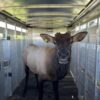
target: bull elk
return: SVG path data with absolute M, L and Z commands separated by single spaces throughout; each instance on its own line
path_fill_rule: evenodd
M 39 96 L 38 100 L 42 100 L 43 98 L 43 86 L 45 81 L 48 80 L 52 82 L 53 84 L 53 88 L 55 96 L 55 100 L 59 100 L 59 93 L 58 88 L 59 80 L 61 80 L 68 72 L 68 71 L 70 64 L 71 50 L 71 46 L 73 42 L 77 42 L 83 40 L 84 38 L 87 34 L 87 32 L 80 32 L 73 36 L 70 35 L 70 33 L 60 34 L 62 33 L 56 33 L 54 37 L 47 34 L 40 34 L 44 41 L 45 39 L 49 42 L 51 42 L 56 46 L 51 47 L 41 46 L 37 46 L 33 44 L 29 45 L 24 51 L 23 57 L 25 65 L 25 70 L 26 74 L 25 81 L 24 94 L 26 93 L 27 89 L 28 80 L 29 74 L 29 70 L 35 74 L 37 79 L 38 84 Z

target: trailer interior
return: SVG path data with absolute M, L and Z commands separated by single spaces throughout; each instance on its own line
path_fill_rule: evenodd
M 0 100 L 36 100 L 37 98 L 37 94 L 36 90 L 33 85 L 34 81 L 34 75 L 31 75 L 29 84 L 29 88 L 28 93 L 26 97 L 21 97 L 21 92 L 23 89 L 24 80 L 25 76 L 24 67 L 22 56 L 23 49 L 29 45 L 30 43 L 34 43 L 40 46 L 41 45 L 47 45 L 48 43 L 43 42 L 40 36 L 41 33 L 45 33 L 50 35 L 54 37 L 55 33 L 59 32 L 63 33 L 70 32 L 71 35 L 75 35 L 75 34 L 83 31 L 87 31 L 89 33 L 88 34 L 84 40 L 80 42 L 73 43 L 72 46 L 71 51 L 71 55 L 70 72 L 61 83 L 60 86 L 60 92 L 61 96 L 60 99 L 63 100 L 100 100 L 100 0 L 0 0 Z M 48 87 L 44 90 L 46 91 L 45 95 L 44 100 L 51 100 L 55 99 L 50 95 L 54 95 L 49 91 Z

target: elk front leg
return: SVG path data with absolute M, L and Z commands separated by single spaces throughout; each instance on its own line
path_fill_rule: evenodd
M 27 65 L 25 65 L 25 75 L 26 73 L 25 79 L 25 83 L 24 87 L 23 96 L 25 96 L 27 91 L 28 84 L 29 76 L 29 69 Z
M 38 79 L 38 75 L 36 74 L 35 74 L 36 84 L 37 90 L 39 85 Z
M 38 94 L 38 100 L 43 100 L 43 92 L 44 94 L 43 88 L 44 84 L 44 80 L 42 80 L 38 82 L 38 90 L 39 94 L 38 92 L 39 96 Z
M 55 97 L 55 100 L 59 100 L 59 81 L 54 81 L 52 82 L 53 84 L 53 89 Z

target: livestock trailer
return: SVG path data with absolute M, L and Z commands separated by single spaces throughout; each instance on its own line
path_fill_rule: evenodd
M 22 96 L 24 80 L 25 76 L 25 71 L 22 54 L 23 54 L 23 50 L 30 44 L 35 44 L 39 46 L 44 46 L 51 45 L 51 43 L 47 43 L 43 41 L 40 37 L 40 33 L 45 33 L 54 37 L 56 33 L 59 32 L 63 34 L 67 32 L 70 32 L 71 37 L 72 36 L 80 32 L 87 31 L 88 33 L 84 39 L 82 41 L 73 43 L 71 46 L 71 57 L 69 73 L 63 80 L 61 80 L 59 88 L 61 88 L 60 91 L 60 99 L 63 100 L 100 100 L 100 0 L 0 0 L 0 100 L 33 100 L 37 99 L 37 93 L 36 89 L 34 85 L 35 81 L 34 76 L 30 71 L 32 77 L 30 77 L 29 88 L 27 95 L 24 97 Z M 49 91 L 51 88 L 47 83 L 47 87 L 45 86 L 46 87 L 44 99 L 47 100 L 53 100 L 52 93 L 53 92 Z

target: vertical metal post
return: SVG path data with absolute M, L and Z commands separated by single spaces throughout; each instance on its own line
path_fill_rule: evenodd
M 16 33 L 17 35 L 16 29 L 16 25 L 15 23 L 15 28 L 14 32 L 15 38 L 16 40 Z
M 25 41 L 27 47 L 29 40 L 28 33 L 27 35 L 28 31 L 27 29 L 25 35 L 25 39 L 26 43 Z
M 22 34 L 22 29 L 23 29 L 21 25 L 21 37 L 23 33 Z
M 96 44 L 94 45 L 96 45 L 95 49 L 96 47 L 95 52 L 95 74 L 94 79 L 95 85 L 94 96 L 94 100 L 97 98 L 95 98 L 96 94 L 96 74 L 97 70 L 96 72 L 97 68 L 96 69 L 97 65 L 97 59 L 98 61 L 97 56 L 97 47 L 98 41 L 98 37 L 97 37 L 99 33 L 99 18 L 97 19 L 97 23 L 96 36 Z
M 21 32 L 20 36 L 21 34 L 21 38 L 20 42 L 21 48 L 20 52 L 22 53 L 23 49 L 23 41 L 24 43 L 23 38 L 23 32 L 22 31 L 23 27 L 21 25 Z M 21 70 L 20 68 L 21 72 L 20 70 L 21 73 L 20 75 L 21 77 L 21 81 L 24 77 L 24 66 L 22 62 L 23 62 L 21 57 L 21 64 L 20 62 L 21 68 L 20 66 Z
M 87 89 L 86 85 L 86 81 L 87 77 L 86 79 L 87 75 L 86 67 L 87 67 L 88 55 L 87 56 L 88 53 L 87 48 L 89 41 L 89 34 L 87 34 L 87 38 L 86 47 L 86 55 L 85 68 L 85 83 L 84 96 L 84 100 L 86 99 L 86 87 Z M 88 31 L 88 23 L 86 23 L 86 31 Z
M 23 48 L 23 41 L 24 43 L 23 38 L 23 34 L 22 30 L 23 28 L 21 26 L 21 52 Z
M 5 34 L 4 32 L 5 36 L 5 39 L 7 39 L 8 32 L 7 27 L 7 20 L 5 20 Z

